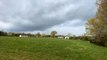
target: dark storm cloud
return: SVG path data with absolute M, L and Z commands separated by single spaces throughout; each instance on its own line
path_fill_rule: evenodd
M 82 21 L 79 23 L 77 24 L 72 25 L 74 26 L 81 25 L 81 22 L 85 22 L 85 20 L 86 20 L 95 16 L 96 10 L 96 4 L 95 6 L 96 1 L 94 0 L 0 0 L 0 22 L 3 22 L 5 26 L 7 23 L 12 25 L 9 25 L 7 30 L 10 31 L 31 31 L 40 30 L 44 30 L 51 27 L 56 25 L 63 24 L 64 22 L 73 20 L 78 19 Z

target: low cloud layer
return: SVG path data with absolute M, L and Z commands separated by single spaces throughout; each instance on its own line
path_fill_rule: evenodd
M 94 17 L 96 13 L 96 0 L 0 0 L 0 26 L 2 26 L 1 29 L 3 29 L 7 31 L 21 32 L 24 31 L 42 31 L 47 29 L 51 29 L 53 27 L 57 25 L 63 24 L 64 25 L 66 21 L 67 23 L 69 20 L 71 23 L 68 23 L 68 25 L 72 27 L 76 26 L 80 26 L 81 24 L 81 26 L 85 23 L 87 19 Z M 79 23 L 71 24 L 72 23 L 71 21 L 73 21 L 74 20 L 78 22 Z

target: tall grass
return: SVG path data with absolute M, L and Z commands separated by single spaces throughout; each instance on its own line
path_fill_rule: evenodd
M 105 47 L 99 46 L 92 44 L 87 41 L 75 40 L 69 40 L 61 39 L 45 38 L 28 38 L 30 37 L 26 38 L 12 37 L 0 37 L 0 60 L 107 60 L 107 48 Z

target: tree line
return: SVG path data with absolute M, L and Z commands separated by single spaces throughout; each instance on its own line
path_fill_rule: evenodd
M 36 38 L 45 37 L 51 37 L 53 38 L 58 37 L 56 36 L 57 32 L 58 31 L 51 31 L 50 35 L 43 34 L 39 33 L 39 32 L 34 34 L 30 33 L 20 33 L 8 32 L 0 31 L 0 36 L 14 36 L 19 37 L 19 35 L 22 35 L 32 37 L 38 37 Z
M 0 36 L 7 36 L 7 32 L 1 31 L 0 32 Z

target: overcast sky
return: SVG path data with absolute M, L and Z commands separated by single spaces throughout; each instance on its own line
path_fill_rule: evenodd
M 12 32 L 31 32 L 33 33 L 40 32 L 49 34 L 51 31 L 55 30 L 59 33 L 57 34 L 65 34 L 72 33 L 70 34 L 80 35 L 84 33 L 85 33 L 85 24 L 88 19 L 95 17 L 96 11 L 96 0 L 0 0 L 0 29 L 5 31 Z

